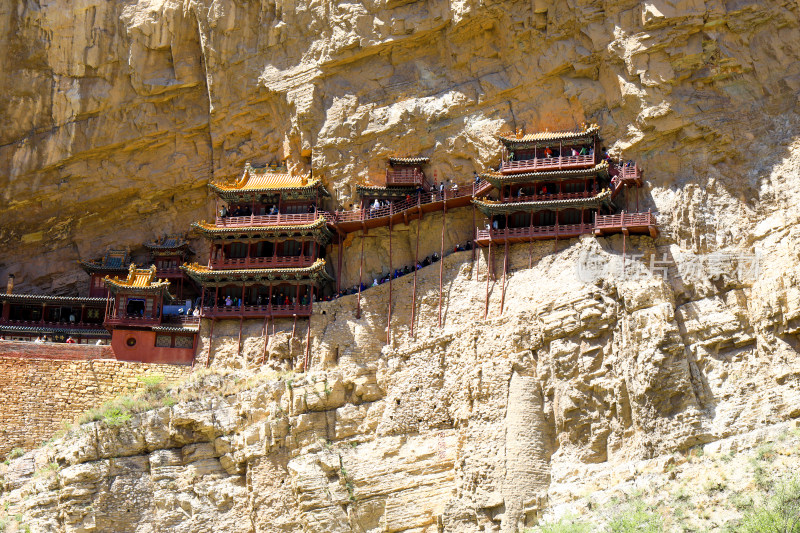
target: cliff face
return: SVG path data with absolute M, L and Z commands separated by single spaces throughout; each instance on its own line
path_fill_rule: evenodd
M 210 177 L 238 174 L 246 160 L 261 162 L 284 158 L 323 175 L 339 205 L 350 205 L 356 182 L 379 180 L 388 155 L 424 153 L 431 156 L 434 176 L 461 181 L 498 160 L 497 131 L 571 128 L 583 122 L 598 122 L 612 153 L 639 160 L 651 185 L 641 200 L 644 207 L 657 210 L 668 241 L 696 251 L 751 244 L 754 222 L 786 199 L 786 184 L 766 182 L 766 173 L 786 156 L 786 145 L 795 132 L 794 115 L 800 72 L 797 59 L 797 4 L 790 2 L 665 1 L 661 2 L 446 1 L 307 2 L 151 1 L 7 2 L 0 10 L 0 66 L 5 74 L 0 82 L 0 188 L 5 209 L 0 236 L 0 276 L 16 272 L 21 287 L 63 291 L 86 281 L 72 261 L 98 255 L 108 245 L 139 247 L 142 241 L 168 231 L 185 231 L 191 221 L 210 213 L 205 184 Z
M 639 205 L 657 212 L 662 236 L 626 240 L 624 270 L 621 237 L 513 246 L 502 311 L 502 261 L 493 250 L 497 280 L 490 280 L 489 320 L 484 320 L 487 255 L 455 254 L 444 261 L 443 329 L 438 328 L 438 267 L 420 273 L 416 338 L 410 336 L 412 282 L 408 276 L 394 284 L 391 344 L 385 347 L 388 287 L 367 291 L 362 319 L 354 319 L 355 296 L 320 305 L 311 323 L 313 373 L 265 379 L 235 396 L 218 397 L 206 386 L 204 399 L 141 415 L 122 429 L 90 424 L 73 438 L 10 464 L 5 496 L 32 524 L 44 531 L 234 531 L 512 531 L 531 522 L 549 503 L 578 497 L 584 480 L 606 468 L 623 478 L 627 461 L 652 458 L 798 416 L 800 306 L 798 244 L 800 147 L 796 109 L 800 79 L 798 7 L 789 2 L 490 2 L 238 3 L 208 2 L 11 3 L 2 13 L 3 119 L 3 269 L 25 273 L 21 283 L 59 289 L 77 280 L 69 260 L 99 252 L 108 242 L 133 245 L 157 233 L 183 228 L 207 211 L 205 183 L 210 176 L 238 173 L 244 161 L 289 157 L 292 166 L 314 166 L 341 204 L 350 203 L 356 182 L 378 180 L 386 155 L 430 154 L 435 177 L 462 181 L 499 159 L 494 134 L 504 128 L 553 129 L 597 121 L 612 153 L 639 161 L 647 174 Z M 264 340 L 261 323 L 244 324 L 243 353 L 238 355 L 238 324 L 221 324 L 199 347 L 200 362 L 253 374 L 267 342 L 267 368 L 298 368 L 304 349 L 305 325 L 282 324 Z M 376 230 L 364 238 L 368 279 L 387 265 L 388 234 Z M 411 264 L 416 221 L 393 231 L 395 265 Z M 448 215 L 447 246 L 470 237 L 472 216 L 464 210 Z M 345 240 L 345 286 L 357 279 L 359 235 Z M 423 219 L 421 253 L 439 248 L 440 218 Z M 52 460 L 52 475 L 32 475 Z

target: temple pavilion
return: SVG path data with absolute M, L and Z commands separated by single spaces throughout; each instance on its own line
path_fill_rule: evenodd
M 328 227 L 324 213 L 318 209 L 320 199 L 329 196 L 319 179 L 308 175 L 296 175 L 277 165 L 261 168 L 254 167 L 248 163 L 241 178 L 237 180 L 213 182 L 209 186 L 216 195 L 216 219 L 212 222 L 199 222 L 192 225 L 210 241 L 207 265 L 195 263 L 183 265 L 182 269 L 203 288 L 201 298 L 202 316 L 206 318 L 244 318 L 310 316 L 315 295 L 319 296 L 324 286 L 333 281 L 324 257 L 326 248 L 334 236 Z
M 144 243 L 144 247 L 150 252 L 150 258 L 156 269 L 157 277 L 169 280 L 174 288 L 176 300 L 193 299 L 198 293 L 191 279 L 187 278 L 184 272 L 180 267 L 187 261 L 192 252 L 189 247 L 188 241 L 181 234 L 167 234 L 159 238 Z
M 123 279 L 106 277 L 103 280 L 112 297 L 106 310 L 104 325 L 111 333 L 113 351 L 118 359 L 154 363 L 190 364 L 194 356 L 199 319 L 195 317 L 174 315 L 170 317 L 164 313 L 164 306 L 171 298 L 168 292 L 170 281 L 157 278 L 157 269 L 155 264 L 148 268 L 138 268 L 133 264 L 129 264 L 127 277 Z
M 96 260 L 84 261 L 80 261 L 81 267 L 90 275 L 90 281 L 89 296 L 105 298 L 109 294 L 103 282 L 103 278 L 107 276 L 118 276 L 127 273 L 130 260 L 130 252 L 126 249 L 110 249 L 100 258 Z
M 474 198 L 473 203 L 488 219 L 487 227 L 476 234 L 476 243 L 485 246 L 493 242 L 526 242 L 539 239 L 569 238 L 592 233 L 602 234 L 624 232 L 655 233 L 655 219 L 649 212 L 638 218 L 628 215 L 615 215 L 619 209 L 618 195 L 621 184 L 642 186 L 638 168 L 623 180 L 627 167 L 612 166 L 606 155 L 601 153 L 598 126 L 590 126 L 574 131 L 508 135 L 499 138 L 503 146 L 502 162 L 497 170 L 481 174 L 483 178 L 497 189 L 496 198 Z

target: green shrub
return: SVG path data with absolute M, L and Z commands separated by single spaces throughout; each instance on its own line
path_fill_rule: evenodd
M 657 514 L 653 513 L 645 503 L 640 500 L 635 500 L 630 502 L 610 520 L 608 525 L 612 533 L 659 533 L 663 530 L 661 517 Z
M 119 426 L 131 420 L 132 416 L 130 412 L 117 407 L 110 407 L 102 414 L 102 420 L 108 425 L 114 427 Z
M 10 451 L 7 458 L 12 460 L 22 456 L 25 453 L 23 449 L 19 447 L 16 447 Z
M 800 533 L 800 482 L 796 479 L 788 483 L 780 485 L 772 496 L 762 505 L 754 508 L 747 513 L 739 525 L 737 530 L 743 533 Z
M 587 533 L 591 532 L 593 528 L 591 524 L 580 520 L 575 515 L 566 515 L 556 522 L 553 522 L 542 524 L 535 528 L 526 530 L 526 533 Z
M 152 391 L 160 389 L 166 378 L 162 375 L 155 374 L 157 375 L 153 375 L 141 376 L 137 377 L 138 381 L 144 384 L 148 391 Z

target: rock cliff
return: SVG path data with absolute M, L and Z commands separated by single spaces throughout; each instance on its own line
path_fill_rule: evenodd
M 213 373 L 188 386 L 202 392 L 199 399 L 139 415 L 120 428 L 89 424 L 66 440 L 11 462 L 5 475 L 5 499 L 35 531 L 513 531 L 533 523 L 550 503 L 577 499 L 581 479 L 639 460 L 652 459 L 800 416 L 800 298 L 798 90 L 800 81 L 798 6 L 788 2 L 707 1 L 615 2 L 584 1 L 276 2 L 188 1 L 9 3 L 0 9 L 3 121 L 0 164 L 5 205 L 0 272 L 18 271 L 22 285 L 62 291 L 83 279 L 68 260 L 87 257 L 111 243 L 134 246 L 155 234 L 183 228 L 208 212 L 205 183 L 212 176 L 238 173 L 243 162 L 286 158 L 323 175 L 337 203 L 348 205 L 358 182 L 378 181 L 386 155 L 429 154 L 436 177 L 461 181 L 499 160 L 494 134 L 504 129 L 557 129 L 597 121 L 612 153 L 639 161 L 649 182 L 638 201 L 658 214 L 661 236 L 626 240 L 620 237 L 512 246 L 506 288 L 502 287 L 502 260 L 494 249 L 495 279 L 487 280 L 487 252 L 451 254 L 444 262 L 443 328 L 438 327 L 438 267 L 420 272 L 416 335 L 410 335 L 412 281 L 406 276 L 393 285 L 391 342 L 386 346 L 387 286 L 365 293 L 363 317 L 354 318 L 355 296 L 320 306 L 310 321 L 312 372 L 297 375 L 307 331 L 281 322 L 267 340 L 267 364 L 263 365 L 263 324 L 246 324 L 242 355 L 237 353 L 237 326 L 221 327 L 199 347 L 200 363 L 250 376 L 269 368 L 237 395 L 218 394 Z M 382 233 L 370 232 L 365 243 L 370 275 L 383 267 L 388 245 Z M 395 261 L 409 265 L 416 222 L 395 229 Z M 448 218 L 447 245 L 470 235 L 472 216 L 465 210 Z M 347 284 L 357 275 L 358 235 L 344 243 Z M 436 250 L 438 234 L 426 230 L 423 254 Z M 439 229 L 437 218 L 429 218 L 422 227 Z

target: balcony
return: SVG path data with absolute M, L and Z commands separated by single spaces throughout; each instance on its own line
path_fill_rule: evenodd
M 649 212 L 645 213 L 625 213 L 613 215 L 598 215 L 595 220 L 594 231 L 596 235 L 604 235 L 616 233 L 621 233 L 648 234 L 655 239 L 658 233 L 656 222 L 656 216 L 652 213 Z
M 290 256 L 286 257 L 280 256 L 270 256 L 268 257 L 259 257 L 231 258 L 212 260 L 210 265 L 214 269 L 218 269 L 222 270 L 226 269 L 273 268 L 299 268 L 311 266 L 316 259 L 312 256 Z
M 217 216 L 215 220 L 215 226 L 222 228 L 228 228 L 262 226 L 297 225 L 301 225 L 313 223 L 321 216 L 320 213 L 315 212 L 313 213 L 290 214 L 264 215 L 257 215 L 230 217 L 221 217 Z
M 267 316 L 278 317 L 310 316 L 312 312 L 312 304 L 303 305 L 298 303 L 297 304 L 281 305 L 257 305 L 206 307 L 203 308 L 203 318 L 215 318 L 219 319 L 230 318 L 263 318 Z
M 502 163 L 500 171 L 505 174 L 511 174 L 531 172 L 588 168 L 595 165 L 595 155 L 578 155 L 576 156 L 570 156 L 543 158 L 537 158 L 515 161 L 509 161 Z
M 558 237 L 569 238 L 576 237 L 580 235 L 592 233 L 594 226 L 588 222 L 583 224 L 579 224 L 544 226 L 531 226 L 516 228 L 510 228 L 494 230 L 477 230 L 476 235 L 476 241 L 481 245 L 487 245 L 491 242 L 524 242 L 532 240 L 552 239 Z
M 34 328 L 63 329 L 72 329 L 95 330 L 104 328 L 102 322 L 93 323 L 81 322 L 70 322 L 64 321 L 58 322 L 35 320 L 6 320 L 0 319 L 0 325 L 7 326 Z
M 545 201 L 553 201 L 579 199 L 585 199 L 594 197 L 597 193 L 597 191 L 581 191 L 583 192 L 565 193 L 539 194 L 520 196 L 503 197 L 503 202 L 513 203 Z
M 399 169 L 397 170 L 387 169 L 386 174 L 386 186 L 422 186 L 425 182 L 424 174 L 419 169 Z
M 200 321 L 200 316 L 182 315 L 164 315 L 162 319 L 162 324 L 167 325 L 194 326 L 199 325 Z
M 160 317 L 147 317 L 128 315 L 127 316 L 107 317 L 104 323 L 107 326 L 121 326 L 144 327 L 148 327 L 160 325 L 161 321 Z

